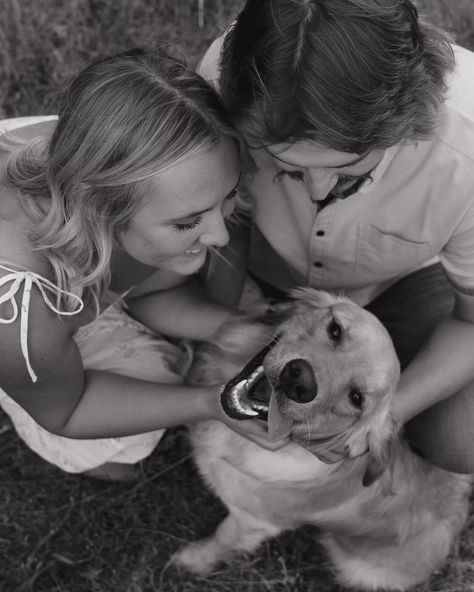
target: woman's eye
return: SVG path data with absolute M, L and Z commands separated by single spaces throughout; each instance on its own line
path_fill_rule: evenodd
M 349 399 L 352 405 L 358 409 L 361 409 L 363 405 L 364 401 L 364 397 L 363 396 L 360 392 L 356 390 L 352 390 L 349 394 Z
M 333 342 L 337 343 L 341 340 L 342 334 L 342 326 L 333 318 L 330 322 L 327 328 L 327 333 L 329 337 Z
M 301 171 L 296 170 L 294 171 L 290 171 L 281 169 L 277 174 L 274 179 L 277 180 L 281 179 L 285 176 L 287 176 L 293 180 L 301 183 L 304 182 L 304 173 Z
M 199 217 L 194 220 L 190 222 L 180 223 L 176 223 L 174 224 L 174 228 L 179 231 L 184 231 L 191 230 L 197 227 L 201 220 L 201 217 Z

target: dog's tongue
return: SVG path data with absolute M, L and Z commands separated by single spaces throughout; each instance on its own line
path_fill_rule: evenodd
M 268 422 L 268 430 L 269 440 L 273 442 L 287 437 L 290 433 L 294 422 L 293 419 L 286 417 L 282 415 L 274 392 L 270 398 L 267 424 Z

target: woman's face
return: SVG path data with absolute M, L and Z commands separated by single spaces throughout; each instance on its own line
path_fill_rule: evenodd
M 161 269 L 165 269 L 183 275 L 189 275 L 198 271 L 205 261 L 208 247 L 220 247 L 228 243 L 229 237 L 224 220 L 233 210 L 239 176 L 239 166 L 237 148 L 231 140 L 225 139 L 209 150 L 184 158 L 165 170 L 149 178 L 145 183 L 144 199 L 132 217 L 126 229 L 121 235 L 121 243 L 126 252 L 139 262 Z

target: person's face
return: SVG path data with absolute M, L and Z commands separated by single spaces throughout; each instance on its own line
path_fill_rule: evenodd
M 279 170 L 276 178 L 280 179 L 287 177 L 294 181 L 303 185 L 313 204 L 322 201 L 329 197 L 346 197 L 351 191 L 356 189 L 383 157 L 384 150 L 378 148 L 363 155 L 343 152 L 324 147 L 308 141 L 291 144 L 283 144 L 273 145 L 266 148 Z
M 198 271 L 205 261 L 207 249 L 211 247 L 220 247 L 228 243 L 229 237 L 224 220 L 233 210 L 239 176 L 239 166 L 237 150 L 232 141 L 226 139 L 212 149 L 185 158 L 163 171 L 145 180 L 145 197 L 120 237 L 122 246 L 128 254 L 138 261 L 156 268 L 170 270 L 182 275 L 189 275 Z

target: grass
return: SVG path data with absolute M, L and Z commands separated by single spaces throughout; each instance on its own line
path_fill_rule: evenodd
M 144 462 L 145 479 L 135 485 L 106 483 L 66 474 L 45 463 L 23 445 L 2 414 L 0 418 L 0 591 L 13 592 L 337 592 L 337 588 L 314 538 L 315 532 L 309 527 L 283 535 L 265 544 L 254 556 L 242 559 L 207 578 L 198 578 L 176 571 L 169 563 L 170 556 L 182 544 L 208 534 L 225 514 L 224 508 L 202 485 L 191 461 L 184 429 L 170 430 L 153 455 Z M 0 117 L 51 113 L 54 94 L 71 74 L 94 58 L 137 45 L 167 47 L 171 53 L 185 56 L 191 65 L 195 65 L 208 44 L 233 16 L 242 0 L 205 0 L 204 25 L 199 27 L 198 0 L 3 0 L 0 4 Z M 473 513 L 457 548 L 444 568 L 414 592 L 474 592 L 474 517 Z M 452 31 L 461 45 L 474 49 L 474 0 L 419 0 L 418 5 L 440 25 Z
M 193 66 L 219 31 L 232 19 L 241 4 L 240 0 L 204 0 L 203 27 L 200 27 L 199 0 L 1 0 L 0 5 L 0 114 L 6 117 L 46 113 L 51 110 L 53 96 L 72 74 L 95 59 L 136 46 L 153 47 L 166 47 L 170 53 L 184 58 Z

